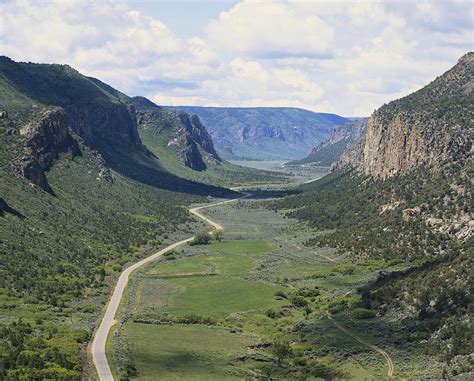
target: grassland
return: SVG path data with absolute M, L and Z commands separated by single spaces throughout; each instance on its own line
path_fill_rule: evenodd
M 125 348 L 130 361 L 139 373 L 131 379 L 150 380 L 154 377 L 165 380 L 209 380 L 258 378 L 289 379 L 326 379 L 330 378 L 367 379 L 384 379 L 387 374 L 387 366 L 383 357 L 337 328 L 326 316 L 328 310 L 332 312 L 333 319 L 364 340 L 386 350 L 395 362 L 395 376 L 408 378 L 435 377 L 441 374 L 442 367 L 418 346 L 405 341 L 403 327 L 392 321 L 375 318 L 360 320 L 352 317 L 352 308 L 360 301 L 355 289 L 375 278 L 380 271 L 402 269 L 405 263 L 391 264 L 381 260 L 351 262 L 346 254 L 335 249 L 307 247 L 302 244 L 314 231 L 306 225 L 259 206 L 256 200 L 244 200 L 208 209 L 205 213 L 226 227 L 224 242 L 201 246 L 185 247 L 173 254 L 174 259 L 164 259 L 148 266 L 134 276 L 127 299 L 121 314 L 121 335 L 114 345 Z M 278 342 L 288 343 L 290 350 L 283 358 L 280 366 L 274 348 Z M 432 361 L 428 371 L 424 366 L 428 361 Z

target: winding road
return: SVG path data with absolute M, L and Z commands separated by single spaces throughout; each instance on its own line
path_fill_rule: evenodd
M 90 349 L 93 361 L 100 381 L 114 381 L 113 377 L 106 355 L 106 344 L 108 335 L 111 329 L 117 322 L 115 316 L 119 307 L 125 289 L 128 283 L 129 277 L 132 272 L 150 262 L 160 258 L 163 254 L 189 242 L 194 238 L 194 236 L 175 243 L 144 259 L 132 265 L 124 270 L 120 275 L 114 289 L 107 306 L 106 311 L 94 336 Z M 333 319 L 329 313 L 327 313 L 328 318 L 337 328 L 349 335 L 359 342 L 382 355 L 385 359 L 388 366 L 388 370 L 387 374 L 388 378 L 392 378 L 394 371 L 394 365 L 390 356 L 386 351 L 367 342 L 351 332 Z M 234 199 L 226 200 L 189 209 L 189 212 L 207 223 L 217 230 L 222 230 L 223 226 L 200 213 L 200 211 L 207 208 L 228 203 L 251 196 L 249 193 L 241 192 L 243 195 Z M 329 261 L 333 262 L 335 258 L 325 257 Z M 237 188 L 232 189 L 237 191 Z
M 144 259 L 132 265 L 124 270 L 120 275 L 114 289 L 107 306 L 106 311 L 94 336 L 90 349 L 93 361 L 100 381 L 112 381 L 114 380 L 106 355 L 106 344 L 108 335 L 111 329 L 117 322 L 115 316 L 119 307 L 125 289 L 128 283 L 129 277 L 132 272 L 146 264 L 159 258 L 164 254 L 178 247 L 191 241 L 195 237 L 191 237 L 175 243 Z M 228 200 L 218 202 L 189 209 L 190 213 L 205 221 L 217 230 L 222 230 L 223 228 L 220 224 L 212 220 L 200 213 L 200 210 L 207 208 L 224 204 L 235 201 L 240 199 L 249 197 L 250 194 L 242 192 L 243 196 Z

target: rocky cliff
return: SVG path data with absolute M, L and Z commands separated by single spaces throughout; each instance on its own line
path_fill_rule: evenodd
M 363 143 L 350 149 L 342 155 L 340 164 L 351 164 L 366 174 L 384 179 L 399 173 L 403 173 L 422 165 L 436 169 L 447 163 L 464 163 L 470 157 L 474 132 L 472 121 L 474 113 L 474 53 L 470 52 L 463 56 L 454 67 L 420 90 L 406 97 L 384 105 L 373 113 L 369 120 Z
M 69 132 L 67 116 L 63 109 L 57 108 L 44 111 L 39 122 L 31 122 L 21 127 L 19 133 L 26 138 L 24 148 L 24 155 L 20 167 L 21 174 L 32 183 L 47 191 L 51 191 L 45 173 L 50 167 L 59 154 L 69 150 L 75 155 L 78 153 L 79 149 L 77 142 L 73 139 Z
M 211 137 L 197 115 L 190 115 L 184 112 L 164 109 L 154 104 L 150 101 L 145 102 L 144 98 L 140 97 L 135 104 L 138 110 L 138 123 L 140 127 L 151 133 L 164 142 L 169 147 L 176 151 L 184 165 L 194 170 L 199 171 L 205 170 L 208 164 L 218 164 L 222 161 L 216 151 Z
M 350 147 L 360 141 L 363 137 L 367 128 L 367 118 L 361 118 L 354 121 L 335 127 L 328 139 L 313 147 L 306 158 L 298 161 L 291 162 L 291 164 L 299 164 L 314 163 L 320 165 L 326 165 L 328 166 L 339 160 L 342 153 Z
M 128 97 L 107 85 L 95 79 L 86 77 L 67 65 L 49 65 L 17 62 L 2 56 L 0 60 L 0 110 L 5 113 L 0 122 L 4 134 L 19 135 L 24 153 L 16 164 L 20 173 L 32 183 L 47 191 L 51 191 L 45 174 L 60 153 L 70 150 L 74 156 L 79 151 L 79 144 L 83 143 L 99 152 L 110 147 L 142 152 L 146 150 L 142 144 L 138 134 L 135 108 Z M 101 156 L 101 171 L 99 176 L 111 181 L 112 177 Z

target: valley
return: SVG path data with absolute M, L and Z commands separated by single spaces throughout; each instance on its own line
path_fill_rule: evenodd
M 202 99 L 187 94 L 198 85 L 177 81 L 152 81 L 150 68 L 144 68 L 136 82 L 128 89 L 147 88 L 150 98 L 127 95 L 108 84 L 64 64 L 22 62 L 0 55 L 0 381 L 85 380 L 339 380 L 421 379 L 470 380 L 474 378 L 473 281 L 474 255 L 473 178 L 474 52 L 466 52 L 445 71 L 424 86 L 400 98 L 383 102 L 367 117 L 349 117 L 292 107 L 165 106 L 153 102 L 161 97 L 149 89 L 180 82 L 182 100 Z M 259 72 L 259 79 L 267 81 L 270 72 L 281 80 L 278 93 L 293 97 L 282 90 L 303 86 L 313 108 L 322 104 L 332 110 L 319 84 L 306 87 L 307 76 L 273 68 L 266 74 L 259 62 L 232 60 L 233 75 Z M 199 38 L 189 40 L 187 51 L 213 59 Z M 147 17 L 156 33 L 168 33 L 167 27 Z M 320 59 L 302 56 L 299 50 L 292 53 L 291 62 Z M 116 20 L 138 19 L 141 13 L 130 10 Z M 343 104 L 349 96 L 338 88 L 337 99 Z M 280 55 L 280 49 L 265 52 L 267 60 Z M 318 73 L 330 67 L 329 61 L 317 68 Z M 365 111 L 377 98 L 366 99 Z M 299 105 L 301 101 L 294 99 L 284 104 Z M 267 103 L 280 102 L 280 95 Z
M 246 189 L 253 196 L 234 202 L 204 208 L 203 213 L 224 226 L 224 240 L 202 246 L 180 246 L 168 257 L 147 265 L 134 275 L 117 319 L 121 322 L 109 337 L 108 358 L 119 372 L 135 374 L 138 380 L 151 380 L 155 378 L 175 380 L 270 378 L 323 378 L 378 379 L 393 375 L 397 378 L 417 379 L 423 377 L 438 377 L 443 365 L 431 363 L 430 370 L 425 369 L 432 358 L 424 353 L 422 347 L 411 342 L 404 335 L 403 327 L 383 319 L 358 314 L 355 308 L 351 312 L 345 308 L 358 304 L 357 289 L 374 279 L 379 270 L 396 271 L 410 265 L 406 263 L 390 263 L 380 260 L 354 262 L 333 248 L 305 248 L 304 241 L 315 234 L 314 230 L 269 208 L 259 197 L 260 190 Z M 291 347 L 278 364 L 273 348 L 277 342 Z

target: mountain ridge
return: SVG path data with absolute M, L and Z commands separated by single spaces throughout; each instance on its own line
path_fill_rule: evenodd
M 246 159 L 263 160 L 289 160 L 304 157 L 311 148 L 328 137 L 333 127 L 349 121 L 339 115 L 328 113 L 318 113 L 300 108 L 284 107 L 216 107 L 194 106 L 163 106 L 172 109 L 177 109 L 198 115 L 209 132 L 219 153 L 227 159 L 238 160 Z
M 383 178 L 392 176 L 399 172 L 403 173 L 420 165 L 438 167 L 447 161 L 462 161 L 469 158 L 472 147 L 472 139 L 474 135 L 472 124 L 474 97 L 474 52 L 469 52 L 459 59 L 458 63 L 452 68 L 421 89 L 407 96 L 384 105 L 375 111 L 369 119 L 367 130 L 361 145 L 349 150 L 342 155 L 339 165 L 350 164 L 366 174 Z
M 301 164 L 316 163 L 314 164 L 329 166 L 340 159 L 341 155 L 350 147 L 358 143 L 364 136 L 367 126 L 367 118 L 357 118 L 357 119 L 348 123 L 341 125 L 335 127 L 328 139 L 313 147 L 306 158 L 296 161 L 291 162 L 288 164 Z

